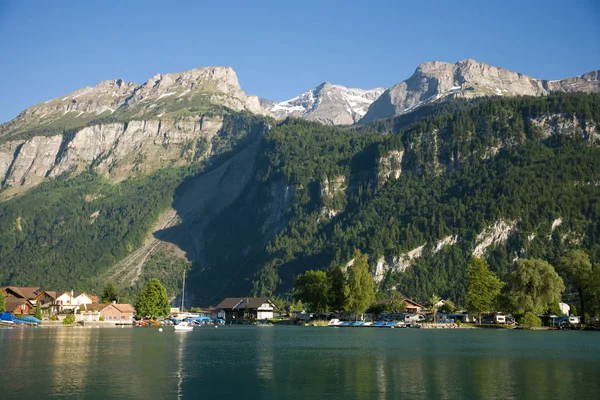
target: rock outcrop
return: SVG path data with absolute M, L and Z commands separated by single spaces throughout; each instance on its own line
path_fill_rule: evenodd
M 29 186 L 37 184 L 43 180 L 53 165 L 62 141 L 62 136 L 59 135 L 50 137 L 37 136 L 27 141 L 18 147 L 12 162 L 10 168 L 6 170 L 5 176 L 1 177 L 7 185 L 25 185 Z
M 355 123 L 363 117 L 372 103 L 386 90 L 382 88 L 376 88 L 368 90 L 349 88 L 324 82 L 318 86 L 292 99 L 278 103 L 270 102 L 263 100 L 263 104 L 277 117 L 281 119 L 288 117 L 296 117 L 331 125 L 349 125 Z
M 377 119 L 387 118 L 408 112 L 422 104 L 431 102 L 448 97 L 459 97 L 470 98 L 482 96 L 507 96 L 523 95 L 538 96 L 548 94 L 553 91 L 572 92 L 600 92 L 600 82 L 598 78 L 599 71 L 595 71 L 573 78 L 556 81 L 550 81 L 537 79 L 501 68 L 481 63 L 471 59 L 466 59 L 453 64 L 435 61 L 421 64 L 410 78 L 388 89 L 370 106 L 368 112 L 359 122 L 367 123 Z
M 223 126 L 223 117 L 189 117 L 189 118 L 142 121 L 133 120 L 126 124 L 122 123 L 103 124 L 86 127 L 76 132 L 71 140 L 62 134 L 50 137 L 37 136 L 24 142 L 8 142 L 0 145 L 0 181 L 16 190 L 20 187 L 30 187 L 39 183 L 46 177 L 54 177 L 67 172 L 78 173 L 92 166 L 96 171 L 119 180 L 140 172 L 149 172 L 163 167 L 180 165 L 203 158 L 211 153 L 211 140 Z
M 379 186 L 383 185 L 389 178 L 397 180 L 401 176 L 402 170 L 402 162 L 404 151 L 396 150 L 391 150 L 387 155 L 380 158 L 378 164 L 378 182 Z

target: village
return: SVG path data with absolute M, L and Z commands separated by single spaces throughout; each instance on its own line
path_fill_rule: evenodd
M 109 302 L 100 302 L 98 296 L 83 292 L 67 291 L 47 291 L 37 287 L 25 287 L 7 286 L 0 288 L 0 292 L 5 298 L 5 312 L 0 313 L 0 325 L 7 326 L 29 325 L 54 326 L 148 326 L 172 325 L 184 320 L 193 324 L 300 324 L 310 326 L 366 326 L 389 327 L 457 328 L 462 324 L 476 323 L 478 318 L 463 311 L 458 311 L 449 303 L 442 300 L 435 304 L 426 301 L 419 303 L 409 299 L 383 299 L 378 301 L 359 317 L 341 312 L 307 312 L 303 310 L 293 310 L 288 306 L 279 306 L 272 299 L 265 297 L 247 297 L 225 298 L 217 306 L 207 308 L 193 307 L 189 310 L 178 308 L 171 308 L 168 316 L 145 318 L 137 315 L 134 306 L 113 301 Z M 560 303 L 562 315 L 547 319 L 544 324 L 549 327 L 560 328 L 576 327 L 580 322 L 578 317 L 569 316 L 569 305 Z M 515 326 L 516 322 L 512 316 L 499 313 L 489 313 L 482 316 L 481 324 Z

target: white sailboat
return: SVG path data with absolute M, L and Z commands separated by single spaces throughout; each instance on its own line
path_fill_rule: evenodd
M 193 325 L 186 321 L 182 321 L 175 325 L 174 324 L 174 328 L 176 332 L 188 332 L 193 330 Z M 181 311 L 183 314 L 184 307 L 185 285 L 185 271 L 184 269 L 183 277 L 182 294 Z

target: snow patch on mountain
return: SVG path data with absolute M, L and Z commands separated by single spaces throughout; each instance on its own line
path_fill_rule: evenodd
M 351 124 L 356 122 L 365 115 L 370 105 L 384 92 L 385 88 L 378 88 L 367 90 L 354 88 L 350 88 L 325 82 L 320 85 L 300 95 L 285 101 L 272 104 L 268 109 L 279 118 L 296 117 L 332 125 Z

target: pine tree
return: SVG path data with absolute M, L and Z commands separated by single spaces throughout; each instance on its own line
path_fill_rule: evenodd
M 36 302 L 35 314 L 34 315 L 36 319 L 42 320 L 42 316 L 41 307 L 39 303 L 40 302 Z
M 168 316 L 170 311 L 170 305 L 168 300 L 167 291 L 157 279 L 151 279 L 148 283 L 146 289 L 140 291 L 134 306 L 136 310 L 136 314 L 140 317 L 145 318 L 150 318 L 158 316 Z
M 102 303 L 107 304 L 118 301 L 118 296 L 117 291 L 115 287 L 112 283 L 108 283 L 105 288 L 101 296 L 102 302 Z
M 6 310 L 5 306 L 6 307 L 5 297 L 3 293 L 1 291 L 0 294 L 0 313 L 4 312 Z

